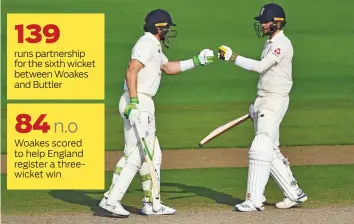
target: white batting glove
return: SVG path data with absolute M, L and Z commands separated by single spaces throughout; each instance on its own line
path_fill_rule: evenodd
M 137 122 L 139 118 L 139 102 L 138 98 L 134 97 L 133 96 L 130 100 L 129 104 L 127 104 L 127 105 L 124 112 L 124 116 L 129 120 L 131 125 L 133 126 L 135 122 Z
M 223 45 L 219 47 L 218 54 L 218 58 L 222 60 L 229 61 L 235 61 L 237 54 L 235 53 L 233 53 L 232 49 L 230 47 Z
M 196 66 L 200 64 L 201 65 L 206 65 L 210 64 L 214 62 L 214 52 L 212 50 L 208 49 L 203 49 L 198 56 L 194 56 L 193 59 L 193 61 Z
M 128 117 L 131 126 L 133 126 L 135 123 L 139 121 L 139 110 L 137 109 L 135 109 L 131 111 L 129 118 Z

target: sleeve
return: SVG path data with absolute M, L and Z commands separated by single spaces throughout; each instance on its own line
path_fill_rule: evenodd
M 245 69 L 250 71 L 254 71 L 259 73 L 263 73 L 264 71 L 268 69 L 276 63 L 276 57 L 269 53 L 260 61 L 259 61 L 244 57 L 240 56 L 237 56 L 235 63 L 238 66 Z
M 146 41 L 144 41 L 136 43 L 132 50 L 131 59 L 135 59 L 139 61 L 143 64 L 146 65 L 149 60 L 151 56 L 153 45 Z
M 274 45 L 264 58 L 260 61 L 247 58 L 241 56 L 237 56 L 235 63 L 238 66 L 250 71 L 256 71 L 254 72 L 262 73 L 273 66 L 274 65 L 278 63 L 284 58 L 287 53 L 287 49 L 285 45 L 281 43 L 275 43 Z
M 276 45 L 272 46 L 272 50 L 269 52 L 267 56 L 271 57 L 278 63 L 283 59 L 286 54 L 286 50 L 287 50 L 285 46 L 282 44 L 274 44 Z
M 169 62 L 169 61 L 165 54 L 163 52 L 162 55 L 162 65 L 163 65 Z

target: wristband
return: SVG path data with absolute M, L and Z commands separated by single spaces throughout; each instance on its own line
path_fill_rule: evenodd
M 194 56 L 192 59 L 195 66 L 197 66 L 201 63 L 199 57 L 198 56 Z
M 181 72 L 183 72 L 189 70 L 190 70 L 196 67 L 196 64 L 194 62 L 194 58 L 192 59 L 187 60 L 183 61 L 180 61 L 180 66 Z
M 130 103 L 135 104 L 139 104 L 139 101 L 137 97 L 131 97 L 130 99 Z
M 230 57 L 229 61 L 234 62 L 235 62 L 236 59 L 238 55 L 237 53 L 232 53 L 231 57 Z

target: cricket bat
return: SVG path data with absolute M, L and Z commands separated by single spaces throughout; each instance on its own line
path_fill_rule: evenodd
M 250 115 L 248 114 L 244 115 L 243 116 L 233 120 L 223 125 L 218 127 L 211 132 L 202 140 L 200 141 L 199 146 L 200 147 L 201 147 L 209 142 L 218 136 L 222 135 L 224 133 L 230 129 L 236 126 L 237 126 L 250 118 Z
M 153 163 L 153 159 L 150 152 L 147 144 L 145 140 L 145 137 L 141 134 L 141 130 L 136 121 L 134 125 L 138 134 L 139 140 L 144 152 L 145 161 L 146 161 L 152 181 L 152 198 L 153 210 L 156 212 L 160 210 L 161 209 L 160 196 L 160 189 L 158 172 L 154 164 Z

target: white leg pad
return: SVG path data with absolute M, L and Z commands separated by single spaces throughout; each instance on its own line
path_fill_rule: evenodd
M 123 168 L 126 164 L 126 160 L 127 156 L 125 155 L 123 156 L 122 156 L 120 160 L 118 162 L 115 169 L 114 170 L 113 174 L 112 181 L 110 188 L 107 192 L 104 193 L 104 196 L 107 198 L 109 194 L 109 193 L 113 187 L 115 182 L 119 176 Z
M 150 173 L 146 162 L 144 162 L 139 170 L 140 177 L 142 185 L 142 188 L 144 192 L 144 197 L 143 201 L 146 202 L 152 202 L 152 197 L 151 192 L 152 186 L 151 175 Z
M 107 203 L 108 205 L 112 205 L 116 203 L 122 199 L 137 172 L 140 168 L 142 166 L 143 156 L 142 151 L 139 147 L 132 151 L 132 152 L 129 156 L 126 162 L 126 164 L 123 168 L 118 178 L 115 180 L 114 185 L 110 191 L 107 199 Z
M 158 138 L 156 137 L 155 136 L 154 147 L 153 146 L 154 151 L 153 162 L 158 172 L 158 176 L 160 177 L 160 182 L 161 180 L 160 172 L 162 161 L 162 152 L 160 147 Z
M 152 184 L 151 175 L 148 168 L 147 164 L 144 162 L 140 170 L 139 171 L 140 177 L 141 175 L 142 186 L 145 196 L 143 201 L 152 203 L 152 198 L 153 200 L 152 193 Z M 151 153 L 153 157 L 153 162 L 157 170 L 158 175 L 160 178 L 160 171 L 162 159 L 162 155 L 161 150 L 158 139 L 155 135 L 154 141 L 153 139 L 152 143 L 148 142 L 150 148 L 152 152 Z M 159 180 L 158 184 L 160 185 L 161 180 Z
M 301 190 L 300 190 L 296 180 L 293 176 L 293 175 L 290 168 L 288 160 L 277 150 L 273 150 L 273 158 L 274 158 L 271 164 L 271 175 L 278 185 L 283 192 L 286 197 L 293 201 L 297 201 L 298 197 L 298 193 L 301 193 Z
M 265 134 L 257 134 L 254 139 L 251 146 L 249 153 L 249 162 L 248 179 L 246 200 L 251 200 L 253 204 L 257 207 L 262 207 L 263 192 L 266 185 L 268 181 L 270 173 L 270 162 L 272 161 L 273 141 Z

